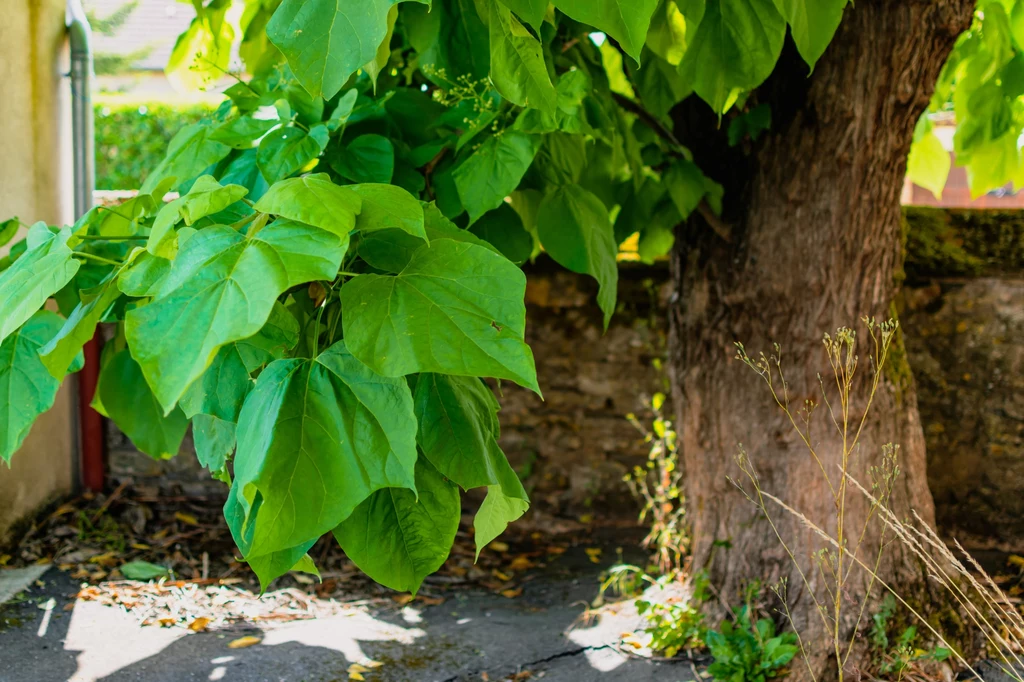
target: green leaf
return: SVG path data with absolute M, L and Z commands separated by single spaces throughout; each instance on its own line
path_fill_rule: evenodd
M 676 68 L 649 50 L 643 52 L 643 65 L 640 69 L 629 68 L 636 85 L 637 94 L 647 110 L 659 118 L 665 118 L 674 106 L 692 93 L 691 85 L 681 76 Z
M 418 249 L 423 246 L 426 240 L 412 235 L 403 230 L 389 228 L 381 230 L 374 230 L 362 235 L 359 242 L 358 251 L 361 258 L 373 267 L 382 270 L 397 273 L 404 269 Z M 460 228 L 446 218 L 434 203 L 422 204 L 424 213 L 424 229 L 427 240 L 448 239 L 465 242 L 481 246 L 497 253 L 501 253 L 493 244 L 478 237 L 470 231 Z
M 259 119 L 248 116 L 241 116 L 230 120 L 216 127 L 210 135 L 211 140 L 227 145 L 235 149 L 246 150 L 252 148 L 254 142 L 266 134 L 280 122 L 275 119 Z
M 488 486 L 487 494 L 474 519 L 474 534 L 477 558 L 484 547 L 504 532 L 508 525 L 522 516 L 530 506 L 526 492 L 514 471 L 510 467 L 506 470 L 500 470 L 501 480 L 499 484 Z
M 678 210 L 681 218 L 685 220 L 697 207 L 707 192 L 705 176 L 695 164 L 684 159 L 677 159 L 667 170 L 663 179 L 664 184 L 672 201 Z
M 379 230 L 394 228 L 425 240 L 427 239 L 424 223 L 424 210 L 419 200 L 407 191 L 395 185 L 366 183 L 346 187 L 357 194 L 362 200 L 360 212 L 356 220 L 356 228 L 362 235 Z
M 396 377 L 419 372 L 436 372 L 465 376 L 489 376 L 508 379 L 539 393 L 532 353 L 523 340 L 525 327 L 525 277 L 520 269 L 502 256 L 474 244 L 439 238 L 418 249 L 398 276 L 364 275 L 346 281 L 341 291 L 345 339 L 352 354 L 380 375 Z
M 206 168 L 223 159 L 231 152 L 231 148 L 210 138 L 212 131 L 210 127 L 201 123 L 197 123 L 182 128 L 170 141 L 167 153 L 162 161 L 147 177 L 139 191 L 144 194 L 152 192 L 166 180 L 174 178 L 176 183 L 172 187 L 179 186 L 193 179 Z
M 0 343 L 23 324 L 46 303 L 47 299 L 68 284 L 79 269 L 79 261 L 72 259 L 72 250 L 66 245 L 72 233 L 69 228 L 64 228 L 54 235 L 44 223 L 37 223 L 30 228 L 26 241 L 27 249 L 10 267 L 0 273 Z
M 476 0 L 435 0 L 428 6 L 406 6 L 402 12 L 402 20 L 408 40 L 415 50 L 422 70 L 426 76 L 441 85 L 445 84 L 446 77 L 464 76 L 471 80 L 479 81 L 486 78 L 489 68 L 489 50 L 488 29 L 480 14 Z
M 658 4 L 658 0 L 554 0 L 555 7 L 577 21 L 590 25 L 614 38 L 639 65 L 641 49 L 645 41 L 652 16 Z
M 521 218 L 508 203 L 503 203 L 498 208 L 483 215 L 472 227 L 470 231 L 475 235 L 486 241 L 495 247 L 507 258 L 515 264 L 520 265 L 530 258 L 533 250 L 533 238 L 525 229 Z
M 171 271 L 171 261 L 165 258 L 154 256 L 147 251 L 143 251 L 131 259 L 131 265 L 119 273 L 117 285 L 123 294 L 134 297 L 148 297 L 155 296 L 164 278 Z
M 291 287 L 314 280 L 333 280 L 348 245 L 329 232 L 288 220 L 278 220 L 248 239 L 227 226 L 206 227 L 186 242 L 152 302 L 132 310 L 126 314 L 126 333 L 129 344 L 165 410 L 170 412 L 191 383 L 201 376 L 221 347 L 256 334 L 266 323 L 278 296 Z
M 927 116 L 922 116 L 917 126 L 907 162 L 907 177 L 914 183 L 932 192 L 936 199 L 940 201 L 951 167 L 951 156 L 935 133 Z
M 416 423 L 410 390 L 404 380 L 379 377 L 354 358 L 340 341 L 314 359 L 276 360 L 263 371 L 244 406 L 238 424 L 238 445 L 235 458 L 236 496 L 246 512 L 246 526 L 253 524 L 252 546 L 247 558 L 295 547 L 334 528 L 375 491 L 387 487 L 416 489 L 414 479 Z M 261 500 L 258 510 L 254 508 L 258 495 Z
M 511 13 L 505 6 L 496 0 L 490 0 L 490 78 L 498 92 L 505 98 L 517 105 L 534 107 L 550 115 L 554 114 L 556 103 L 556 93 L 545 64 L 542 45 Z
M 0 222 L 0 246 L 4 246 L 14 238 L 18 231 L 21 224 L 19 218 L 15 217 Z
M 123 564 L 119 570 L 124 577 L 129 580 L 144 581 L 148 581 L 169 576 L 170 572 L 166 567 L 144 561 L 138 560 Z
M 775 0 L 775 4 L 779 12 L 790 25 L 790 31 L 798 51 L 812 70 L 832 39 L 840 23 L 847 0 Z
M 305 167 L 320 155 L 321 149 L 320 143 L 300 128 L 289 126 L 279 128 L 270 132 L 261 140 L 257 152 L 257 164 L 264 178 L 271 184 L 293 175 Z
M 418 441 L 424 455 L 439 472 L 466 490 L 478 487 L 500 485 L 516 475 L 497 443 L 500 428 L 497 417 L 499 406 L 492 392 L 480 379 L 428 373 L 423 373 L 417 379 L 414 392 L 414 403 L 419 426 Z
M 126 348 L 109 355 L 101 369 L 98 391 L 101 403 L 106 413 L 129 438 L 139 450 L 157 459 L 166 459 L 176 455 L 187 429 L 188 421 L 180 409 L 174 408 L 165 412 L 144 378 L 142 370 Z
M 67 319 L 58 333 L 43 347 L 39 350 L 42 362 L 53 376 L 59 380 L 63 378 L 83 347 L 95 334 L 97 325 L 122 293 L 115 284 L 120 271 L 119 269 L 110 273 L 99 286 L 97 290 L 90 291 L 88 296 L 83 299 Z
M 334 132 L 340 129 L 343 129 L 352 114 L 358 98 L 358 91 L 354 89 L 349 89 L 338 101 L 337 105 L 326 122 L 329 131 Z
M 457 487 L 448 481 L 421 457 L 416 464 L 416 492 L 401 488 L 387 488 L 376 492 L 358 506 L 353 513 L 334 530 L 334 534 L 348 558 L 378 583 L 395 590 L 415 593 L 426 576 L 436 571 L 447 559 L 459 525 L 460 515 L 460 499 Z
M 201 465 L 211 471 L 217 471 L 223 469 L 235 448 L 236 442 L 236 426 L 234 422 L 223 420 L 207 414 L 197 414 L 192 418 L 193 430 L 193 437 L 197 458 Z
M 353 182 L 362 183 L 390 183 L 394 172 L 394 149 L 389 139 L 374 133 L 357 137 L 339 151 L 337 156 L 331 159 L 331 167 L 342 176 Z
M 39 357 L 39 349 L 60 330 L 65 320 L 53 312 L 43 310 L 36 313 L 18 329 L 6 337 L 0 345 L 0 458 L 9 463 L 14 452 L 18 450 L 36 418 L 53 406 L 61 381 L 51 375 Z
M 514 12 L 526 23 L 539 31 L 546 14 L 548 6 L 548 0 L 501 0 L 502 4 L 509 8 Z
M 541 137 L 507 129 L 503 134 L 490 137 L 477 149 L 454 169 L 453 178 L 462 204 L 468 212 L 471 224 L 487 212 L 497 207 L 516 189 L 533 160 L 541 144 Z
M 344 238 L 354 229 L 357 215 L 361 209 L 361 198 L 349 188 L 339 186 L 331 182 L 327 174 L 321 173 L 285 180 L 274 184 L 269 190 L 254 206 L 255 210 L 276 215 L 324 229 Z
M 376 91 L 378 75 L 386 68 L 391 56 L 391 49 L 390 45 L 396 20 L 398 15 L 398 8 L 396 3 L 389 10 L 387 14 L 387 30 L 384 37 L 377 49 L 374 58 L 363 65 L 362 69 L 370 78 Z
M 299 81 L 313 97 L 332 98 L 358 69 L 375 58 L 378 48 L 388 32 L 388 12 L 399 0 L 284 0 L 267 25 L 267 33 L 271 41 L 281 50 Z
M 191 418 L 199 414 L 211 415 L 230 422 L 236 422 L 243 402 L 253 385 L 251 375 L 274 360 L 283 358 L 289 350 L 296 346 L 299 336 L 298 321 L 280 302 L 275 302 L 272 312 L 263 328 L 255 335 L 222 347 L 202 376 L 190 385 L 180 400 L 180 405 L 186 416 Z
M 236 482 L 232 487 L 224 507 L 224 515 L 233 539 L 254 572 L 260 580 L 261 591 L 265 591 L 274 580 L 292 570 L 314 573 L 320 577 L 307 554 L 317 540 L 312 539 L 293 547 L 279 551 L 257 556 L 249 556 L 252 545 L 254 525 L 247 522 L 248 507 L 241 496 L 239 487 Z M 258 495 L 251 514 L 256 514 L 263 501 Z
M 720 114 L 728 110 L 741 93 L 757 87 L 770 75 L 780 55 L 786 32 L 786 23 L 776 8 L 773 0 L 708 0 L 704 15 L 679 66 L 680 72 L 692 86 L 695 92 Z
M 552 190 L 542 201 L 537 214 L 537 225 L 538 235 L 546 251 L 555 261 L 575 272 L 592 275 L 599 283 L 598 303 L 604 314 L 604 325 L 607 326 L 614 311 L 617 293 L 618 271 L 616 260 L 617 252 L 613 229 L 607 210 L 599 198 L 579 186 L 567 185 Z
M 234 184 L 223 185 L 210 175 L 203 175 L 198 178 L 184 197 L 178 210 L 186 225 L 191 226 L 202 218 L 219 212 L 243 198 L 248 194 L 247 188 Z
M 234 37 L 233 22 L 226 20 L 226 14 L 231 6 L 230 0 L 217 0 L 199 11 L 187 30 L 178 37 L 165 68 L 165 72 L 169 80 L 178 87 L 185 90 L 200 90 L 212 86 L 224 76 L 230 66 L 231 48 Z
M 659 57 L 673 66 L 678 66 L 684 56 L 688 43 L 687 36 L 694 34 L 704 13 L 704 0 L 680 0 L 683 6 L 682 10 L 674 0 L 662 0 L 652 18 L 648 34 L 646 46 Z M 604 45 L 602 45 L 602 53 L 604 56 Z

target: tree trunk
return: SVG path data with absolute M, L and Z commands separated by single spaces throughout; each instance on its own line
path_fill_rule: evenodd
M 725 184 L 732 238 L 727 242 L 696 218 L 681 229 L 673 259 L 676 295 L 671 317 L 670 362 L 693 537 L 694 566 L 705 566 L 726 604 L 739 605 L 747 582 L 787 580 L 787 603 L 815 668 L 829 677 L 831 646 L 814 602 L 828 602 L 826 583 L 811 556 L 823 542 L 794 516 L 776 507 L 771 517 L 809 579 L 809 592 L 767 522 L 730 481 L 743 479 L 735 458 L 741 443 L 765 488 L 834 535 L 837 512 L 822 473 L 757 375 L 737 361 L 734 342 L 742 341 L 752 354 L 781 343 L 790 399 L 795 411 L 807 398 L 822 402 L 818 374 L 829 383 L 833 375 L 822 346 L 822 334 L 843 326 L 859 329 L 861 363 L 852 411 L 854 421 L 863 413 L 870 369 L 861 318 L 866 315 L 883 320 L 893 316 L 902 265 L 900 194 L 915 123 L 926 107 L 941 68 L 957 36 L 969 26 L 974 4 L 967 0 L 860 0 L 848 7 L 838 33 L 811 76 L 788 44 L 774 74 L 755 96 L 772 107 L 772 127 L 752 147 L 728 149 L 719 135 L 699 134 L 717 123 L 704 106 L 675 111 L 675 127 L 708 175 Z M 867 484 L 869 467 L 881 464 L 883 444 L 898 443 L 901 474 L 892 501 L 901 518 L 914 509 L 929 523 L 935 516 L 926 478 L 924 442 L 913 384 L 897 337 L 890 366 L 875 399 L 850 473 Z M 919 566 L 895 544 L 888 549 L 879 572 L 892 585 L 912 589 L 924 580 Z M 835 482 L 842 443 L 822 406 L 812 439 Z M 840 632 L 849 638 L 865 587 L 856 579 L 849 586 Z M 860 532 L 869 506 L 855 491 L 848 496 L 845 532 Z M 871 564 L 880 527 L 875 523 L 864 546 Z

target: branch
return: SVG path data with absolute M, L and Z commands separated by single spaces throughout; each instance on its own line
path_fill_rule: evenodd
M 672 151 L 676 154 L 682 156 L 682 151 L 686 149 L 678 140 L 671 131 L 666 128 L 660 121 L 637 102 L 618 93 L 612 92 L 612 96 L 615 102 L 628 111 L 635 114 L 657 134 L 676 148 Z M 732 242 L 732 227 L 716 215 L 706 200 L 702 198 L 696 209 L 715 233 L 722 239 L 728 243 Z

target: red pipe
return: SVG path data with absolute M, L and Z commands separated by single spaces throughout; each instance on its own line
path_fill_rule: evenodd
M 80 443 L 82 482 L 85 489 L 92 492 L 101 492 L 104 486 L 105 472 L 105 442 L 102 416 L 90 406 L 98 384 L 101 347 L 99 333 L 83 347 L 85 362 L 84 367 L 78 375 L 78 404 L 80 432 Z

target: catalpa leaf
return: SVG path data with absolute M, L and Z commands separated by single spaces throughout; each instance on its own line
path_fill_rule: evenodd
M 255 141 L 262 137 L 280 123 L 275 119 L 258 119 L 251 116 L 241 116 L 230 120 L 216 127 L 210 136 L 211 140 L 225 144 L 233 148 L 243 150 L 250 149 Z
M 180 400 L 180 405 L 186 416 L 191 418 L 200 414 L 210 415 L 229 422 L 236 422 L 243 402 L 253 385 L 250 374 L 273 361 L 284 357 L 287 351 L 295 347 L 299 336 L 298 324 L 294 316 L 279 302 L 275 303 L 267 322 L 257 334 L 222 347 L 201 377 L 191 384 Z
M 174 229 L 178 222 L 184 220 L 185 224 L 190 226 L 200 219 L 219 212 L 243 198 L 249 191 L 243 186 L 231 184 L 224 186 L 210 175 L 202 175 L 195 181 L 187 194 L 164 205 L 157 214 L 147 242 L 146 250 L 154 256 L 171 259 L 177 254 L 178 242 Z
M 556 103 L 556 93 L 545 64 L 542 45 L 511 13 L 508 8 L 496 0 L 490 0 L 490 77 L 499 93 L 514 104 L 534 107 L 550 115 L 554 114 Z
M 446 479 L 428 462 L 420 457 L 415 466 L 416 492 L 402 488 L 387 488 L 374 493 L 357 507 L 351 515 L 334 530 L 334 534 L 345 553 L 362 571 L 379 583 L 394 590 L 416 593 L 424 577 L 436 571 L 447 559 L 459 526 L 460 512 L 460 499 L 457 487 Z
M 419 426 L 418 441 L 423 453 L 439 472 L 466 490 L 500 484 L 512 470 L 504 454 L 498 446 L 499 426 L 497 416 L 498 404 L 492 392 L 480 379 L 429 373 L 424 373 L 417 377 L 414 394 L 414 403 Z
M 126 348 L 105 356 L 97 390 L 103 409 L 139 450 L 157 459 L 165 459 L 176 456 L 188 426 L 188 420 L 179 408 L 174 408 L 166 413 L 149 386 L 138 363 L 134 360 Z
M 577 21 L 590 25 L 614 38 L 631 57 L 639 64 L 641 50 L 645 41 L 652 16 L 658 4 L 658 0 L 554 0 L 555 7 Z
M 606 207 L 598 197 L 577 185 L 567 185 L 558 188 L 548 194 L 541 203 L 537 213 L 537 225 L 538 235 L 547 253 L 560 264 L 572 271 L 593 276 L 599 283 L 598 303 L 604 314 L 604 325 L 607 326 L 614 311 L 617 294 L 618 272 L 616 259 L 617 251 L 613 229 Z
M 62 328 L 65 320 L 55 313 L 43 310 L 37 312 L 18 329 L 6 337 L 0 345 L 0 458 L 9 464 L 13 454 L 22 444 L 36 418 L 53 406 L 61 380 L 52 376 L 39 357 L 39 349 Z M 69 369 L 65 364 L 64 371 Z
M 790 25 L 790 31 L 798 51 L 812 70 L 832 39 L 840 23 L 847 0 L 775 0 L 775 4 L 779 12 Z
M 319 142 L 300 128 L 290 126 L 277 129 L 267 134 L 261 141 L 257 150 L 257 164 L 264 178 L 272 184 L 295 174 L 319 156 L 321 149 Z
M 504 5 L 516 13 L 523 21 L 539 31 L 548 7 L 548 0 L 500 0 Z
M 374 184 L 370 183 L 347 186 L 362 199 L 361 210 L 356 220 L 356 229 L 364 235 L 374 231 L 392 228 L 399 229 L 409 234 L 427 240 L 424 224 L 424 210 L 420 201 L 406 190 L 389 184 Z
M 0 273 L 0 343 L 23 324 L 45 304 L 48 298 L 64 287 L 74 276 L 79 268 L 79 261 L 72 259 L 72 251 L 67 244 L 71 234 L 70 229 L 64 228 L 54 235 L 44 223 L 37 223 L 30 228 L 26 241 L 27 249 L 10 267 Z
M 148 175 L 139 192 L 149 194 L 170 179 L 173 183 L 169 189 L 191 180 L 199 175 L 204 169 L 223 159 L 231 152 L 231 148 L 210 138 L 212 131 L 210 127 L 201 123 L 196 123 L 182 128 L 170 141 L 166 155 L 159 165 Z
M 722 114 L 732 106 L 741 93 L 757 87 L 770 75 L 780 55 L 786 32 L 786 23 L 772 0 L 711 0 L 707 3 L 704 15 L 679 66 L 680 73 L 700 97 L 710 105 L 715 112 Z
M 398 377 L 419 372 L 436 372 L 466 376 L 489 376 L 508 379 L 539 393 L 532 353 L 523 340 L 525 327 L 525 277 L 520 269 L 502 256 L 474 244 L 439 238 L 419 248 L 398 276 L 365 274 L 347 281 L 341 290 L 345 339 L 352 354 L 382 376 Z
M 339 92 L 349 77 L 365 64 L 373 60 L 388 31 L 388 11 L 401 0 L 284 0 L 266 27 L 268 36 L 287 58 L 289 65 L 304 88 L 314 97 L 330 99 Z
M 193 437 L 197 458 L 202 466 L 213 472 L 223 469 L 234 451 L 236 442 L 236 424 L 207 414 L 197 414 L 192 418 L 193 432 Z
M 471 224 L 487 212 L 497 207 L 516 189 L 533 160 L 541 144 L 542 137 L 506 129 L 503 134 L 490 137 L 477 149 L 454 169 L 452 175 L 462 204 L 468 212 Z
M 192 382 L 201 376 L 222 346 L 254 335 L 265 325 L 278 297 L 288 288 L 314 280 L 330 280 L 335 277 L 348 243 L 321 229 L 287 220 L 278 220 L 249 238 L 226 226 L 206 227 L 186 242 L 152 302 L 130 311 L 126 316 L 126 334 L 128 342 L 165 412 L 169 413 Z
M 474 536 L 477 558 L 484 547 L 504 532 L 508 525 L 522 516 L 530 506 L 527 494 L 515 472 L 510 468 L 498 470 L 501 477 L 499 484 L 488 486 L 487 494 L 474 519 Z
M 360 135 L 338 151 L 337 155 L 331 159 L 331 167 L 341 176 L 353 182 L 362 183 L 391 183 L 394 171 L 394 147 L 388 138 L 374 134 Z
M 246 522 L 249 505 L 241 503 L 240 488 L 237 483 L 233 484 L 224 507 L 224 515 L 233 539 L 253 571 L 260 581 L 261 592 L 265 591 L 275 579 L 293 570 L 298 570 L 318 574 L 307 554 L 315 543 L 316 539 L 309 540 L 297 546 L 258 556 L 249 556 L 252 545 L 254 525 Z M 256 502 L 252 505 L 254 516 L 262 505 L 262 497 L 257 494 Z
M 348 188 L 334 184 L 326 174 L 321 173 L 285 180 L 274 184 L 254 206 L 255 210 L 276 215 L 318 227 L 342 237 L 347 236 L 355 227 L 356 215 L 360 213 L 362 201 L 359 195 Z
M 359 256 L 370 265 L 381 270 L 397 273 L 404 269 L 416 251 L 427 241 L 395 227 L 381 230 L 373 230 L 361 235 L 358 248 Z M 470 231 L 458 227 L 444 216 L 434 203 L 426 204 L 419 203 L 423 207 L 424 219 L 424 230 L 427 240 L 440 239 L 450 239 L 469 243 L 484 247 L 497 253 L 502 253 L 499 249 Z
M 377 376 L 348 352 L 340 341 L 314 359 L 279 360 L 266 367 L 241 411 L 237 429 L 238 443 L 235 457 L 236 497 L 245 510 L 245 526 L 253 525 L 251 547 L 245 557 L 268 554 L 298 546 L 334 528 L 375 491 L 386 487 L 415 489 L 414 472 L 416 423 L 410 390 L 404 380 Z
M 97 325 L 116 300 L 122 295 L 116 284 L 117 277 L 122 270 L 118 269 L 110 273 L 99 286 L 97 291 L 93 291 L 87 300 L 82 300 L 67 319 L 60 330 L 39 352 L 43 363 L 54 378 L 62 379 L 67 372 L 68 368 L 79 354 L 84 346 L 95 334 Z

